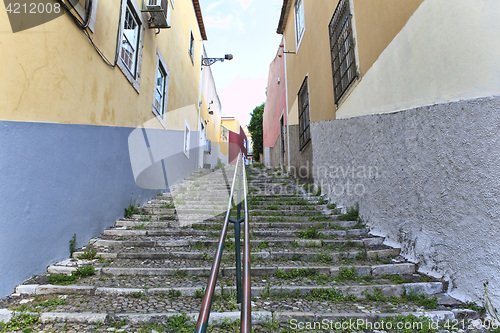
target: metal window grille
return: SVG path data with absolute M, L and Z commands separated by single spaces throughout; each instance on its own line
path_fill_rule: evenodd
M 352 21 L 352 17 L 349 0 L 341 0 L 336 9 L 329 25 L 329 30 L 334 87 L 335 103 L 337 103 L 354 80 L 358 77 L 353 38 Z
M 299 110 L 299 138 L 300 150 L 302 150 L 306 144 L 310 141 L 310 130 L 309 101 L 308 82 L 308 78 L 306 77 L 300 89 L 298 94 Z

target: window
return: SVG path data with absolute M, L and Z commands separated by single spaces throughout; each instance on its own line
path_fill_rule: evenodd
M 134 77 L 136 72 L 137 51 L 139 44 L 139 36 L 140 32 L 139 29 L 140 25 L 132 10 L 128 4 L 125 15 L 124 27 L 123 29 L 120 58 Z
M 353 34 L 350 5 L 348 0 L 341 0 L 336 9 L 329 25 L 329 30 L 334 87 L 335 103 L 338 103 L 340 99 L 347 90 L 353 81 L 358 77 L 353 38 Z
M 123 0 L 122 5 L 122 25 L 120 28 L 120 32 L 121 40 L 119 44 L 119 57 L 118 66 L 138 93 L 139 92 L 140 74 L 142 51 L 142 47 L 144 35 L 144 24 L 136 1 L 130 0 Z
M 300 89 L 298 94 L 299 122 L 299 141 L 300 149 L 301 151 L 310 140 L 310 132 L 309 99 L 308 82 L 308 78 L 306 77 Z
M 188 124 L 186 121 L 185 125 L 184 138 L 184 144 L 183 151 L 187 158 L 189 158 L 190 140 L 190 129 Z
M 304 7 L 303 0 L 296 0 L 295 5 L 295 18 L 296 38 L 296 42 L 297 46 L 299 45 L 305 30 L 304 13 Z
M 157 53 L 157 64 L 155 78 L 155 83 L 153 105 L 153 112 L 157 117 L 164 127 L 166 124 L 166 115 L 168 94 L 169 72 L 165 62 L 159 51 Z
M 188 53 L 189 52 L 190 57 L 193 64 L 194 66 L 194 49 L 195 47 L 194 42 L 194 38 L 192 30 L 190 33 L 189 49 Z
M 220 137 L 222 142 L 228 142 L 229 134 L 229 130 L 225 127 L 221 125 L 221 137 Z

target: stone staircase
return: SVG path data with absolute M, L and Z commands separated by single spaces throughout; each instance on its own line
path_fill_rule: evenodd
M 396 324 L 413 325 L 407 332 L 434 332 L 450 330 L 454 320 L 478 320 L 479 314 L 445 294 L 446 283 L 418 273 L 416 265 L 399 256 L 399 250 L 385 246 L 381 237 L 372 236 L 352 207 L 347 214 L 341 215 L 338 209 L 321 196 L 310 193 L 280 171 L 256 167 L 248 167 L 251 238 L 252 324 L 255 332 L 395 332 Z M 116 221 L 114 226 L 73 254 L 71 258 L 50 266 L 45 274 L 36 276 L 17 287 L 15 293 L 2 300 L 0 314 L 0 331 L 43 332 L 193 332 L 211 267 L 228 199 L 234 168 L 229 167 L 211 172 L 199 171 L 169 193 L 160 194 L 141 207 L 129 210 L 130 216 Z M 236 301 L 234 257 L 234 235 L 231 224 L 223 255 L 211 317 L 210 332 L 239 332 L 239 306 Z M 439 329 L 433 330 L 436 321 L 441 321 Z

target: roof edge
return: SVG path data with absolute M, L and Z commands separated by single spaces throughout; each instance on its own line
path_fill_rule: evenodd
M 203 40 L 207 40 L 207 37 L 205 28 L 201 11 L 201 6 L 200 8 L 199 0 L 192 0 L 193 5 L 197 19 L 201 35 Z
M 288 19 L 290 9 L 292 1 L 293 0 L 283 0 L 283 4 L 282 6 L 280 18 L 277 30 L 277 34 L 283 34 L 286 27 L 286 23 Z

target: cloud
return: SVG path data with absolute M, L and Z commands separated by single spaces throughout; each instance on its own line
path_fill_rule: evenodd
M 204 8 L 203 7 L 203 11 L 208 13 L 213 10 L 215 9 L 224 3 L 224 1 L 222 0 L 220 1 L 218 1 L 211 3 Z
M 217 17 L 211 18 L 213 17 L 207 17 L 204 21 L 204 23 L 208 26 L 222 28 L 227 28 L 227 29 L 231 28 L 231 24 L 230 24 L 234 17 L 230 14 L 223 18 Z
M 250 6 L 253 1 L 254 0 L 240 0 L 240 2 L 244 10 L 245 10 Z

